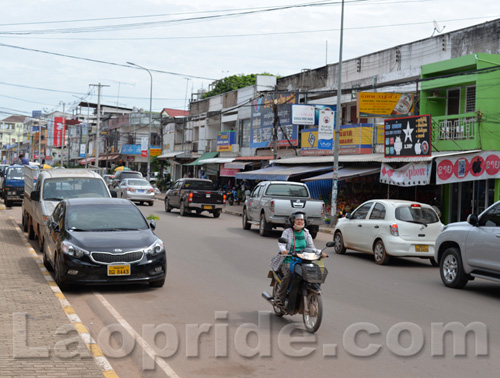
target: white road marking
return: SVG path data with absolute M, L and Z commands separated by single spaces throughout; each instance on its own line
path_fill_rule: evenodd
M 152 347 L 148 344 L 118 312 L 101 294 L 94 292 L 94 294 L 99 300 L 102 304 L 120 324 L 136 341 L 149 356 L 149 357 L 153 359 L 160 368 L 168 377 L 175 378 L 180 378 L 170 366 L 170 365 L 161 358 L 155 359 L 156 353 Z

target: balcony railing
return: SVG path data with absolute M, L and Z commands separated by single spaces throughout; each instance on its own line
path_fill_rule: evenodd
M 433 117 L 433 120 L 437 125 L 439 133 L 437 138 L 440 140 L 470 140 L 475 138 L 475 130 L 477 125 L 476 118 L 474 113 L 468 113 L 466 114 L 445 116 L 439 117 Z

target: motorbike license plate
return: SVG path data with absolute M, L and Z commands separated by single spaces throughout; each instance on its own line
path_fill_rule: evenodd
M 415 252 L 429 252 L 429 250 L 428 245 L 415 245 Z
M 212 206 L 208 205 L 204 205 L 203 208 L 207 210 L 211 210 L 212 208 Z
M 107 270 L 108 277 L 109 276 L 125 276 L 130 275 L 130 265 L 108 265 Z

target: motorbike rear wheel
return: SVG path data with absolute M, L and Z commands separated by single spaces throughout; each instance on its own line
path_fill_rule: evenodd
M 319 328 L 321 324 L 323 311 L 322 299 L 320 295 L 314 292 L 309 292 L 307 296 L 307 308 L 304 308 L 303 319 L 304 324 L 307 332 L 311 333 L 315 333 Z

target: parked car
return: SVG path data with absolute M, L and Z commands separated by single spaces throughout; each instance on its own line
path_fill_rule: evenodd
M 123 171 L 119 171 L 115 172 L 113 179 L 111 184 L 113 189 L 116 189 L 121 181 L 126 178 L 144 178 L 141 172 L 137 171 L 131 171 L 121 170 Z
M 500 224 L 500 201 L 489 207 L 478 216 L 474 214 L 469 215 L 466 222 L 451 223 L 445 226 L 436 241 L 435 260 L 439 263 L 441 279 L 445 286 L 453 288 L 463 288 L 471 279 L 480 278 L 500 282 L 500 256 L 499 252 Z
M 166 274 L 166 254 L 163 241 L 154 234 L 155 224 L 154 220 L 148 222 L 137 207 L 128 200 L 113 198 L 77 198 L 63 200 L 57 205 L 48 222 L 44 237 L 43 252 L 43 262 L 46 268 L 54 271 L 54 278 L 58 285 L 63 287 L 70 284 L 111 284 L 144 282 L 156 288 L 164 285 Z
M 391 256 L 428 258 L 433 265 L 437 265 L 434 259 L 434 251 L 435 241 L 443 226 L 436 212 L 430 205 L 416 202 L 400 200 L 371 200 L 362 204 L 351 213 L 347 213 L 345 217 L 339 219 L 334 231 L 335 253 L 344 255 L 346 248 L 374 255 L 375 262 L 380 265 L 388 264 Z
M 25 181 L 24 178 L 24 165 L 16 165 L 18 164 L 6 167 L 3 178 L 1 181 L 1 191 L 5 206 L 10 207 L 14 203 L 23 203 Z
M 291 214 L 297 211 L 302 211 L 306 213 L 308 226 L 307 227 L 313 239 L 316 237 L 319 230 L 319 225 L 324 222 L 324 205 L 323 201 L 312 199 L 308 188 L 305 184 L 296 182 L 276 181 L 262 181 L 251 191 L 246 191 L 246 198 L 243 206 L 242 223 L 242 227 L 246 230 L 250 229 L 252 224 L 258 225 L 260 236 L 266 236 L 274 228 L 278 227 L 285 228 L 289 227 L 289 218 Z
M 209 213 L 213 214 L 214 218 L 219 218 L 226 201 L 226 196 L 215 189 L 212 181 L 207 179 L 183 178 L 176 181 L 173 187 L 167 191 L 165 199 L 165 211 L 169 212 L 174 208 L 179 208 L 181 216 L 185 216 L 193 210 L 199 214 L 204 211 L 208 211 Z
M 154 206 L 155 195 L 155 191 L 151 184 L 145 179 L 137 179 L 126 179 L 122 180 L 117 188 L 116 187 L 117 196 L 121 198 L 125 198 L 135 202 L 140 202 L 141 206 L 146 201 L 150 206 Z

